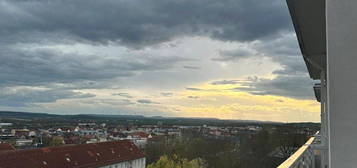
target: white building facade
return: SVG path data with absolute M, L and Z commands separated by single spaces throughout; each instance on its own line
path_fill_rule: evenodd
M 128 161 L 118 163 L 105 166 L 99 168 L 145 168 L 146 164 L 146 162 L 145 158 L 141 158 L 139 159 Z

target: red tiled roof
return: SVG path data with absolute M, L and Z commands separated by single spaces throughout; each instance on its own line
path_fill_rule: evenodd
M 12 150 L 16 150 L 15 149 L 11 144 L 5 143 L 0 143 L 0 152 Z
M 141 150 L 131 142 L 127 140 L 119 141 L 96 143 L 91 144 L 71 145 L 26 150 L 16 150 L 4 152 L 0 153 L 0 168 L 97 168 L 97 167 L 109 165 L 126 161 L 133 160 L 145 157 Z
M 148 138 L 149 134 L 148 134 L 144 132 L 136 132 L 129 134 L 130 136 L 144 138 Z

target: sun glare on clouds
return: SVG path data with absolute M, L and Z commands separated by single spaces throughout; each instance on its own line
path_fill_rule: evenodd
M 213 85 L 210 83 L 205 83 L 205 84 L 194 86 L 195 89 L 190 88 L 178 93 L 178 96 L 172 98 L 166 103 L 178 110 L 176 115 L 179 115 L 183 117 L 202 117 L 228 119 L 236 119 L 249 120 L 253 118 L 257 120 L 276 121 L 296 122 L 309 121 L 319 122 L 319 104 L 313 100 L 297 99 L 287 97 L 270 95 L 255 95 L 242 91 L 238 91 L 234 89 L 243 85 L 239 83 L 235 84 Z

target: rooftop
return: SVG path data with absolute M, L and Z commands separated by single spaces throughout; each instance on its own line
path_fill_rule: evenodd
M 0 152 L 10 151 L 11 150 L 15 150 L 15 149 L 11 144 L 5 143 L 0 143 Z
M 309 72 L 311 79 L 320 79 L 320 72 L 326 69 L 326 27 L 325 0 L 287 0 L 288 5 L 289 9 L 292 19 L 299 43 L 300 48 Z
M 27 150 L 16 150 L 8 151 L 0 153 L 0 168 L 16 168 L 25 167 L 48 168 L 64 168 L 68 167 L 75 168 L 92 168 L 114 164 L 131 160 L 139 159 L 145 157 L 141 150 L 135 146 L 132 142 L 125 140 L 121 141 L 118 141 L 88 144 L 74 145 L 70 145 L 55 147 L 42 148 Z

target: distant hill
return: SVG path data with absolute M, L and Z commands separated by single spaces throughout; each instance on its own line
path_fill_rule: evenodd
M 155 124 L 159 121 L 163 121 L 165 124 L 174 125 L 202 125 L 204 124 L 217 125 L 254 124 L 283 124 L 278 122 L 263 121 L 249 120 L 222 120 L 215 118 L 195 118 L 173 117 L 165 117 L 159 116 L 147 117 L 140 115 L 117 115 L 95 114 L 87 114 L 65 115 L 54 114 L 42 113 L 26 112 L 4 111 L 0 111 L 0 119 L 25 120 L 46 120 L 53 121 L 51 120 L 62 121 L 71 121 L 75 122 L 88 121 L 96 122 L 96 121 L 100 122 L 107 121 L 135 121 L 144 124 Z
M 80 114 L 80 116 L 88 116 L 99 117 L 103 117 L 108 118 L 106 117 L 115 118 L 145 118 L 144 116 L 140 115 L 114 115 L 98 114 Z
M 49 114 L 45 113 L 38 113 L 26 112 L 22 112 L 6 111 L 0 111 L 0 118 L 17 118 L 26 119 L 41 118 L 45 118 L 60 117 L 60 115 Z
M 144 116 L 136 115 L 112 115 L 92 114 L 85 114 L 65 115 L 53 114 L 43 113 L 25 112 L 5 111 L 0 111 L 0 119 L 10 119 L 8 118 L 17 119 L 15 118 L 20 119 L 119 119 L 117 118 L 134 119 L 145 118 Z

